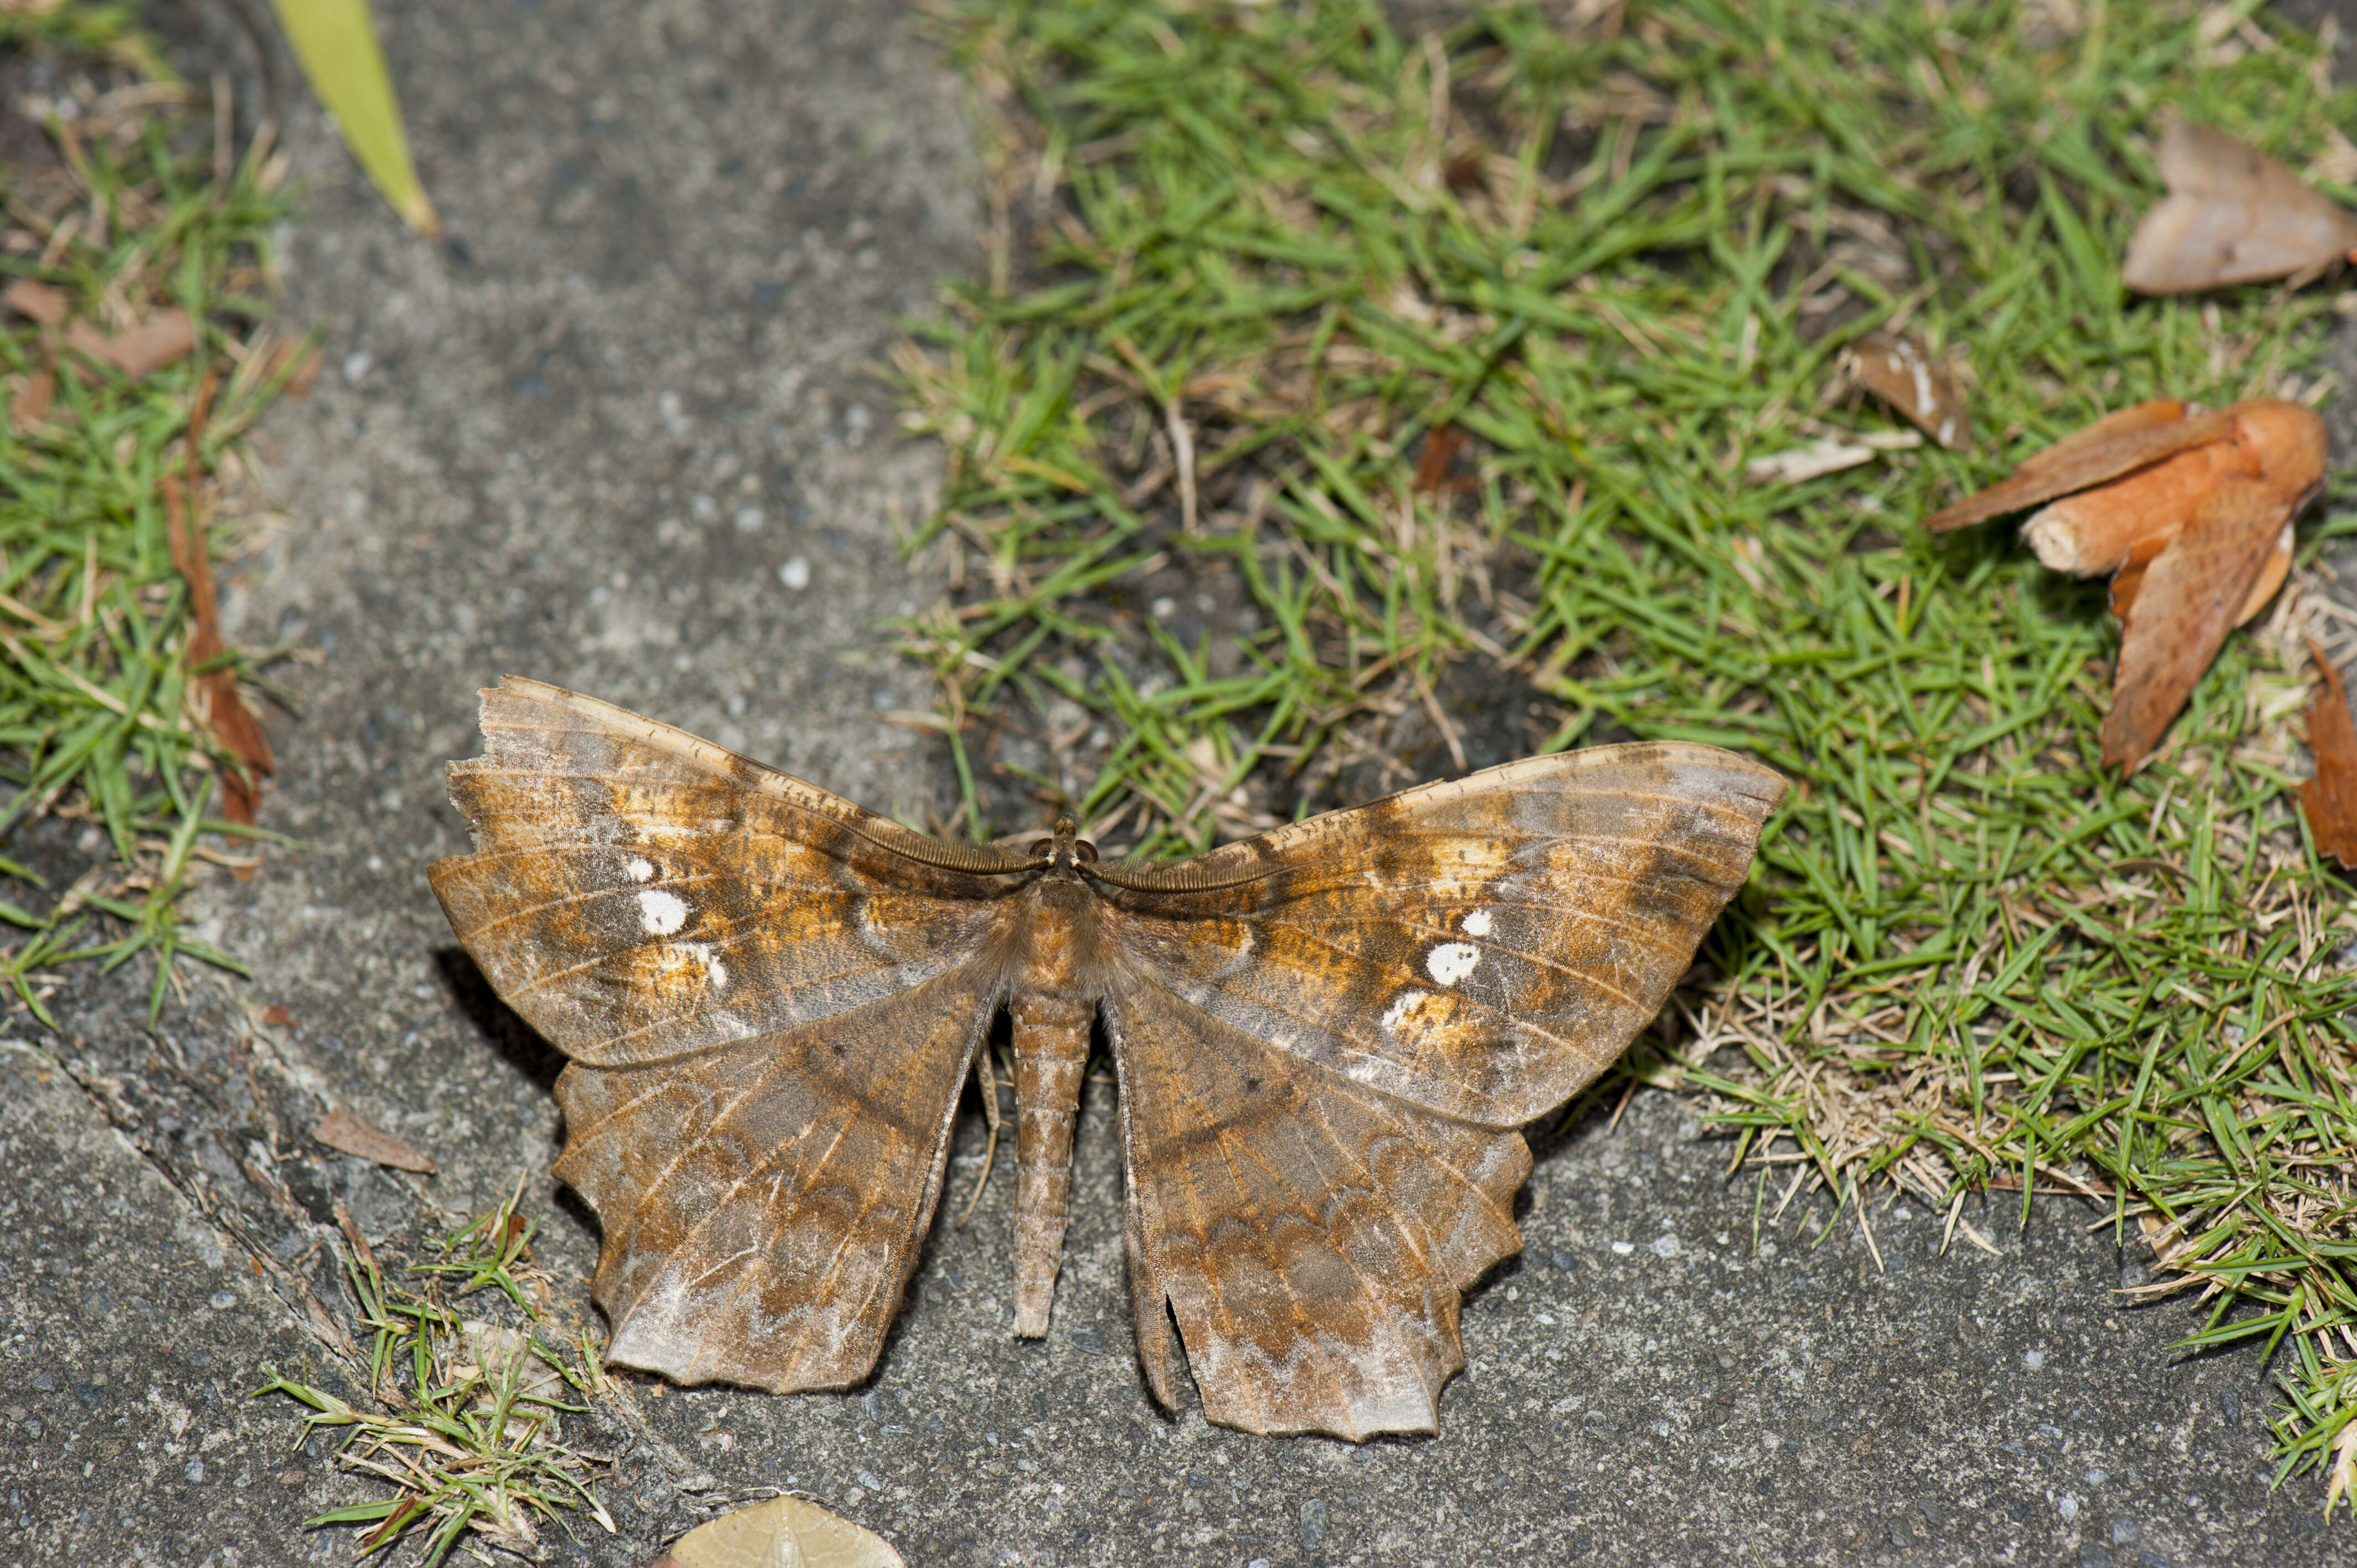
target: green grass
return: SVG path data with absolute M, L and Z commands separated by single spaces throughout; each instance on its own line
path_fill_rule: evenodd
M 586 1332 L 570 1353 L 539 1336 L 542 1316 L 527 1297 L 529 1225 L 516 1217 L 517 1194 L 441 1242 L 439 1261 L 411 1269 L 427 1282 L 424 1294 L 389 1286 L 377 1262 L 349 1227 L 345 1267 L 365 1327 L 372 1336 L 366 1369 L 371 1397 L 363 1403 L 276 1374 L 253 1395 L 284 1394 L 308 1408 L 302 1434 L 341 1428 L 339 1459 L 346 1469 L 393 1485 L 393 1497 L 331 1510 L 306 1521 L 305 1529 L 369 1525 L 358 1555 L 366 1557 L 413 1536 L 421 1542 L 420 1563 L 436 1564 L 471 1536 L 535 1561 L 543 1554 L 540 1527 L 584 1513 L 610 1535 L 616 1527 L 596 1495 L 595 1479 L 610 1461 L 566 1442 L 563 1418 L 586 1412 L 605 1387 L 597 1349 Z M 521 1329 L 461 1316 L 449 1303 L 494 1287 L 505 1294 L 526 1322 Z M 444 1300 L 444 1280 L 460 1281 Z
M 2269 622 L 2232 639 L 2155 761 L 2125 784 L 2095 762 L 2116 634 L 2099 589 L 2044 574 L 2004 525 L 1933 540 L 1915 520 L 2102 413 L 2149 396 L 2314 395 L 2331 292 L 2248 289 L 2189 302 L 2129 299 L 2116 261 L 2157 185 L 2150 146 L 2165 105 L 2304 163 L 2354 105 L 2322 88 L 2313 41 L 2266 21 L 2203 38 L 2193 5 L 2086 6 L 2087 31 L 2040 38 L 2011 5 L 1633 3 L 1618 35 L 1577 38 L 1527 7 L 1490 7 L 1435 39 L 1408 38 L 1352 0 L 1161 7 L 1106 0 L 950 6 L 938 19 L 992 120 L 993 267 L 899 357 L 909 424 L 949 449 L 944 500 L 914 537 L 960 587 L 907 634 L 940 674 L 965 830 L 982 837 L 1062 807 L 1152 855 L 1183 853 L 1343 797 L 1390 750 L 1435 773 L 1486 724 L 1509 751 L 1635 737 L 1714 742 L 1758 756 L 1793 780 L 1749 888 L 1709 945 L 1720 983 L 1684 998 L 1684 1044 L 1620 1069 L 1710 1093 L 1742 1160 L 1783 1164 L 1861 1207 L 1880 1177 L 1921 1194 L 1965 1228 L 1973 1192 L 2091 1191 L 2209 1299 L 2193 1347 L 2261 1340 L 2290 1400 L 2276 1424 L 2283 1472 L 2326 1470 L 2330 1498 L 2357 1465 L 2357 1244 L 2344 1170 L 2357 1135 L 2345 884 L 2317 863 L 2288 795 L 2310 576 Z M 1747 482 L 1744 463 L 1832 433 L 1906 429 L 1835 383 L 1844 343 L 1895 324 L 1964 359 L 1981 446 L 1964 456 L 1923 446 L 1799 486 Z M 1470 438 L 1450 487 L 1413 483 L 1425 442 L 1448 426 Z M 1199 618 L 1146 602 L 1174 568 L 1229 602 Z M 2324 511 L 2303 526 L 2303 560 L 2357 521 Z
M 230 826 L 207 815 L 221 768 L 236 766 L 190 712 L 189 588 L 173 562 L 160 481 L 190 468 L 190 423 L 207 386 L 214 388 L 193 456 L 205 514 L 232 495 L 235 443 L 287 381 L 298 356 L 267 352 L 268 231 L 288 210 L 262 156 L 235 159 L 216 141 L 214 104 L 193 90 L 157 102 L 173 84 L 116 7 L 71 5 L 47 16 L 15 16 L 0 23 L 0 48 L 48 50 L 63 94 L 46 126 L 55 158 L 0 172 L 0 284 L 29 278 L 63 292 L 74 315 L 109 331 L 178 306 L 198 324 L 195 352 L 136 380 L 83 360 L 90 380 L 59 368 L 48 420 L 0 431 L 0 831 L 56 812 L 102 826 L 109 857 L 72 888 L 0 903 L 0 919 L 24 935 L 0 960 L 0 979 L 46 1025 L 47 972 L 82 959 L 113 967 L 144 951 L 157 959 L 150 1009 L 161 1009 L 179 954 L 237 970 L 235 959 L 183 935 L 175 911 L 196 859 L 222 857 L 199 835 Z M 0 374 L 13 390 L 56 358 L 43 328 L 13 314 L 0 325 Z M 215 517 L 208 536 L 217 556 L 236 542 Z M 0 875 L 38 885 L 27 866 L 0 861 Z M 256 660 L 231 652 L 224 662 L 248 681 Z M 108 94 L 145 87 L 144 103 Z
M 0 49 L 27 49 L 107 58 L 150 80 L 168 80 L 171 74 L 160 59 L 153 40 L 135 25 L 135 5 L 78 0 L 64 0 L 49 6 L 26 5 L 0 11 Z

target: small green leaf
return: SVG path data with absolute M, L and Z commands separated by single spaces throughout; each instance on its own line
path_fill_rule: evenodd
M 274 0 L 274 7 L 317 97 L 335 117 L 347 145 L 397 214 L 421 234 L 439 236 L 440 221 L 415 173 L 400 113 L 366 0 Z

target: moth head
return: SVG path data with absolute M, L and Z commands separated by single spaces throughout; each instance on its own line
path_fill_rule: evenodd
M 1049 861 L 1050 869 L 1064 869 L 1075 865 L 1094 864 L 1099 854 L 1092 841 L 1078 837 L 1078 822 L 1069 815 L 1060 815 L 1051 828 L 1052 836 L 1036 839 L 1028 847 L 1027 853 L 1034 859 Z

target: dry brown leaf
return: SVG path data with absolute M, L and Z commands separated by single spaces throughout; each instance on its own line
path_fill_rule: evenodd
M 793 1497 L 780 1497 L 723 1515 L 683 1535 L 651 1568 L 906 1568 L 901 1555 L 880 1537 L 811 1502 Z
M 33 279 L 19 278 L 10 283 L 0 295 L 0 303 L 42 326 L 55 326 L 65 318 L 70 303 L 68 295 L 59 289 Z
M 122 333 L 105 334 L 85 320 L 77 319 L 66 325 L 63 346 L 116 369 L 135 380 L 188 355 L 195 346 L 195 325 L 186 309 L 175 306 L 157 313 Z
M 2308 736 L 2315 765 L 2315 776 L 2299 787 L 2300 807 L 2318 853 L 2334 857 L 2346 869 L 2357 869 L 2357 723 L 2353 723 L 2342 677 L 2321 648 L 2310 639 L 2310 653 L 2323 681 L 2309 714 Z
M 1453 424 L 1441 424 L 1426 433 L 1411 483 L 1413 493 L 1437 495 L 1445 489 L 1455 488 L 1450 477 L 1456 458 L 1467 444 L 1467 437 L 1462 430 Z
M 2192 519 L 2154 555 L 2129 601 L 2115 596 L 2113 607 L 2124 625 L 2112 705 L 2101 726 L 2102 761 L 2131 774 L 2154 747 L 2224 641 L 2287 521 L 2290 508 L 2276 505 L 2267 478 L 2232 475 L 2202 498 Z
M 1946 363 L 1933 360 L 1925 349 L 1910 338 L 1877 331 L 1862 338 L 1843 353 L 1840 369 L 1846 377 L 1885 401 L 1944 448 L 1956 452 L 1969 449 L 1973 443 L 1971 420 L 1953 372 Z
M 271 1004 L 264 1009 L 261 1015 L 262 1022 L 274 1026 L 293 1028 L 299 1026 L 296 1015 L 280 1004 Z
M 273 342 L 266 351 L 262 372 L 264 381 L 276 377 L 293 364 L 283 389 L 286 396 L 298 399 L 307 396 L 316 383 L 323 360 L 323 349 L 315 344 L 306 353 L 303 340 L 299 338 L 281 338 Z
M 159 483 L 166 505 L 168 543 L 174 561 L 190 587 L 190 627 L 186 652 L 187 664 L 194 670 L 220 657 L 227 649 L 219 630 L 217 601 L 204 526 L 190 501 L 201 492 L 197 454 L 214 385 L 209 375 L 199 392 L 186 437 L 188 457 L 186 477 L 167 475 Z M 274 769 L 274 756 L 261 725 L 239 696 L 235 674 L 227 669 L 214 669 L 196 677 L 195 693 L 202 698 L 202 720 L 216 741 L 242 766 L 223 771 L 223 816 L 230 822 L 249 825 L 256 820 L 263 778 Z M 240 881 L 251 879 L 251 867 L 240 866 L 235 873 Z
M 2147 295 L 2179 294 L 2252 282 L 2290 277 L 2298 287 L 2357 252 L 2357 218 L 2311 188 L 2289 169 L 2235 138 L 2207 127 L 2179 122 L 2166 131 L 2158 158 L 2169 194 L 2144 218 L 2131 242 L 2122 272 L 2128 287 Z
M 6 408 L 11 429 L 23 431 L 46 420 L 50 411 L 55 391 L 55 373 L 45 366 L 26 376 L 10 395 Z
M 530 1334 L 484 1320 L 464 1319 L 458 1323 L 458 1348 L 462 1361 L 450 1371 L 455 1380 L 480 1372 L 496 1388 L 512 1373 L 516 1399 L 554 1405 L 565 1401 L 568 1387 L 559 1369 Z M 476 1402 L 476 1409 L 488 1410 L 496 1404 L 489 1389 Z
M 2146 563 L 2185 524 L 2201 500 L 2227 478 L 2247 471 L 2246 457 L 2232 440 L 2210 440 L 2109 480 L 2049 502 L 2025 521 L 2023 536 L 2047 567 L 2082 576 L 2114 573 L 2133 562 Z
M 437 1168 L 433 1159 L 352 1115 L 349 1111 L 339 1109 L 330 1112 L 311 1133 L 314 1139 L 326 1146 L 377 1164 L 425 1175 L 437 1174 Z
M 1880 432 L 1850 437 L 1824 436 L 1804 446 L 1750 459 L 1745 464 L 1745 478 L 1751 483 L 1800 483 L 1870 462 L 1880 452 L 1912 448 L 1921 446 L 1921 436 L 1913 432 Z
M 2115 413 L 2030 458 L 2007 479 L 1933 515 L 1925 525 L 1941 532 L 2046 501 L 2024 527 L 2024 536 L 2048 567 L 2081 575 L 2112 575 L 2111 607 L 2124 627 L 2112 708 L 2102 727 L 2104 762 L 2131 773 L 2152 750 L 2233 627 L 2251 618 L 2280 587 L 2291 562 L 2293 517 L 2321 487 L 2328 445 L 2323 422 L 2311 409 L 2278 400 L 2252 400 L 2213 413 L 2179 400 L 2158 400 Z
M 2126 474 L 2186 448 L 2220 438 L 2231 427 L 2227 413 L 2208 412 L 2182 400 L 2158 399 L 2112 413 L 2024 461 L 2013 476 L 1932 515 L 1924 524 L 1932 532 L 1947 532 L 2046 501 Z

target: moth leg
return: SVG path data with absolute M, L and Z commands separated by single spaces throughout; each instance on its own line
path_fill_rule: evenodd
M 962 1230 L 971 1219 L 985 1188 L 995 1158 L 995 1152 L 1002 1126 L 1002 1116 L 997 1100 L 997 1087 L 993 1062 L 994 1050 L 986 1043 L 976 1054 L 975 1071 L 985 1113 L 988 1133 L 985 1162 L 969 1201 L 954 1229 Z

